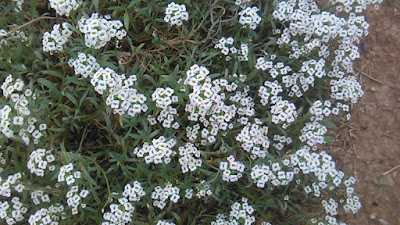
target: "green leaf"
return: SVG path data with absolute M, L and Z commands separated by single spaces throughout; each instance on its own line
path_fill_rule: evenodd
M 126 31 L 129 31 L 129 15 L 127 11 L 124 13 L 124 24 Z

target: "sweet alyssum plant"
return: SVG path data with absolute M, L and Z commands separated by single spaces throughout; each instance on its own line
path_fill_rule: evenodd
M 362 14 L 366 7 L 379 1 L 352 1 L 331 0 L 322 5 L 312 0 L 268 1 L 264 0 L 162 1 L 158 0 L 140 1 L 21 0 L 0 2 L 0 69 L 2 97 L 0 101 L 0 219 L 6 224 L 265 224 L 346 224 L 337 217 L 346 213 L 356 213 L 362 205 L 353 188 L 356 178 L 346 176 L 322 144 L 327 143 L 336 118 L 344 116 L 350 119 L 349 104 L 357 102 L 364 92 L 353 73 L 353 61 L 359 57 L 358 44 L 361 38 L 368 34 L 368 24 Z

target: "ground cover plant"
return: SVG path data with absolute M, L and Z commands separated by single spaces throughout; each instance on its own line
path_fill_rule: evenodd
M 310 0 L 271 1 L 227 0 L 201 1 L 92 1 L 58 0 L 42 1 L 27 0 L 1 2 L 0 30 L 2 97 L 0 101 L 1 135 L 0 217 L 3 223 L 12 224 L 318 224 L 344 224 L 343 213 L 357 213 L 361 205 L 353 186 L 357 179 L 345 175 L 344 169 L 337 168 L 334 160 L 321 144 L 327 143 L 336 118 L 350 118 L 349 107 L 363 95 L 363 90 L 353 74 L 353 61 L 359 57 L 357 45 L 362 37 L 368 34 L 368 25 L 362 14 L 366 7 L 379 1 L 328 1 L 323 4 Z

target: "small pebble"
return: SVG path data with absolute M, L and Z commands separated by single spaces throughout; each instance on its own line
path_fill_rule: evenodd
M 383 225 L 390 225 L 390 223 L 386 220 L 381 218 L 380 220 L 379 218 L 379 222 Z
M 367 43 L 363 42 L 361 45 L 361 49 L 366 53 L 367 53 L 371 50 L 370 49 Z
M 376 220 L 376 215 L 377 214 L 374 213 L 370 214 L 370 219 L 374 220 L 375 218 Z

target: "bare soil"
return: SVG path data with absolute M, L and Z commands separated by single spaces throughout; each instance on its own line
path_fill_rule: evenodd
M 341 123 L 337 134 L 336 141 L 329 146 L 330 150 L 336 157 L 341 167 L 346 166 L 348 174 L 354 175 L 359 180 L 355 187 L 363 204 L 361 211 L 347 219 L 348 224 L 359 225 L 400 225 L 400 88 L 400 0 L 387 0 L 381 4 L 380 9 L 376 10 L 372 7 L 366 12 L 366 17 L 370 25 L 370 34 L 362 41 L 360 50 L 362 54 L 361 59 L 357 61 L 355 70 L 359 80 L 363 86 L 365 94 L 359 102 L 352 106 L 352 120 Z

